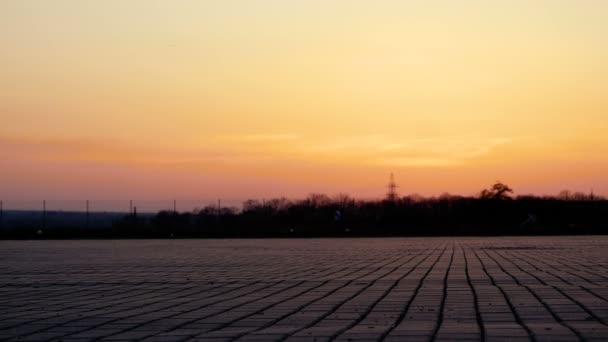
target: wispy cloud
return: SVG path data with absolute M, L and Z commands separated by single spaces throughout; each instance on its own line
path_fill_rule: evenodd
M 491 153 L 496 148 L 514 140 L 507 138 L 484 138 L 462 137 L 411 139 L 402 139 L 389 136 L 375 134 L 350 137 L 338 139 L 322 144 L 310 146 L 308 151 L 321 155 L 332 155 L 340 159 L 357 159 L 365 163 L 375 165 L 403 167 L 414 167 L 447 166 L 460 164 L 472 159 L 478 158 Z
M 376 134 L 313 140 L 294 134 L 236 134 L 210 137 L 202 141 L 199 146 L 174 146 L 134 144 L 116 140 L 75 139 L 0 136 L 0 148 L 22 156 L 43 160 L 63 160 L 145 165 L 157 167 L 182 169 L 187 168 L 202 170 L 227 166 L 243 166 L 254 167 L 288 160 L 294 163 L 305 163 L 309 165 L 329 165 L 340 163 L 356 166 L 379 167 L 443 167 L 463 164 L 471 160 L 491 154 L 497 147 L 510 143 L 514 139 L 502 138 L 477 138 L 467 137 L 406 139 Z
M 201 170 L 220 167 L 224 165 L 253 165 L 257 163 L 267 163 L 288 155 L 284 150 L 286 142 L 298 140 L 297 135 L 287 134 L 257 135 L 231 135 L 208 137 L 194 145 L 188 144 L 173 146 L 166 145 L 161 142 L 153 144 L 138 143 L 109 139 L 42 137 L 19 136 L 0 134 L 0 151 L 21 158 L 34 159 L 44 161 L 77 161 L 137 165 L 179 169 L 190 168 Z
M 219 151 L 213 148 L 179 148 L 160 145 L 150 146 L 142 144 L 129 143 L 119 140 L 104 139 L 72 138 L 38 137 L 12 136 L 5 135 L 0 137 L 0 148 L 7 152 L 24 157 L 45 160 L 67 160 L 122 163 L 151 163 L 163 160 L 170 160 L 179 161 L 196 159 L 197 160 L 213 160 L 221 158 L 228 158 L 232 155 L 227 151 Z
M 285 133 L 279 134 L 239 134 L 219 135 L 212 138 L 215 141 L 237 143 L 274 143 L 299 140 L 301 136 L 297 134 Z

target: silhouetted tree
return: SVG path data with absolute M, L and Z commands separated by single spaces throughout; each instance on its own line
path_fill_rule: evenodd
M 199 237 L 277 237 L 419 235 L 497 235 L 520 234 L 608 234 L 608 201 L 596 195 L 579 192 L 562 192 L 555 196 L 520 195 L 508 201 L 513 189 L 502 183 L 498 182 L 490 188 L 483 191 L 479 197 L 456 196 L 445 193 L 437 197 L 407 196 L 395 201 L 379 200 L 355 200 L 344 193 L 329 197 L 323 194 L 313 194 L 304 200 L 292 201 L 282 198 L 261 201 L 251 200 L 243 202 L 242 210 L 212 205 L 191 213 L 177 213 L 173 211 L 162 211 L 156 214 L 126 215 L 115 220 L 111 230 L 86 230 L 61 226 L 48 227 L 42 236 L 36 235 L 36 219 L 32 225 L 9 230 L 3 227 L 0 231 L 0 237 L 52 238 L 57 237 L 113 237 L 136 238 Z
M 490 189 L 486 189 L 482 190 L 480 194 L 480 198 L 485 199 L 499 199 L 497 200 L 511 199 L 510 195 L 514 191 L 508 186 L 499 181 L 497 181 Z
M 332 198 L 332 201 L 337 204 L 342 208 L 346 207 L 355 203 L 355 200 L 347 194 L 345 193 L 340 193 L 338 194 Z
M 327 206 L 329 204 L 333 202 L 331 200 L 327 195 L 323 194 L 313 193 L 309 195 L 309 197 L 303 202 L 308 205 L 314 208 L 318 208 L 323 206 Z
M 559 200 L 563 200 L 567 201 L 572 199 L 572 193 L 568 190 L 563 190 L 561 191 L 560 191 L 557 197 Z

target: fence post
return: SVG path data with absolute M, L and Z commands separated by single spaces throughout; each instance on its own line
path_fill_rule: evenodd
M 46 226 L 46 200 L 43 200 L 43 205 L 42 222 L 42 228 L 43 230 Z
M 131 226 L 132 232 L 135 232 L 135 230 L 137 227 L 137 220 L 138 222 L 137 213 L 137 206 L 133 207 L 132 212 L 130 216 Z

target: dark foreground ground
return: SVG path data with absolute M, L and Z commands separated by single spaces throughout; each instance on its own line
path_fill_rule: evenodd
M 506 341 L 608 341 L 608 236 L 580 237 L 436 238 L 221 240 L 24 241 L 0 241 L 0 341 L 228 341 L 330 341 L 396 341 L 465 340 Z

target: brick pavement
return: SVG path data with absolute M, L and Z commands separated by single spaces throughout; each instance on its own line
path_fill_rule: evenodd
M 233 341 L 608 341 L 608 237 L 588 237 L 431 238 L 224 240 L 19 241 L 0 241 L 0 341 Z

